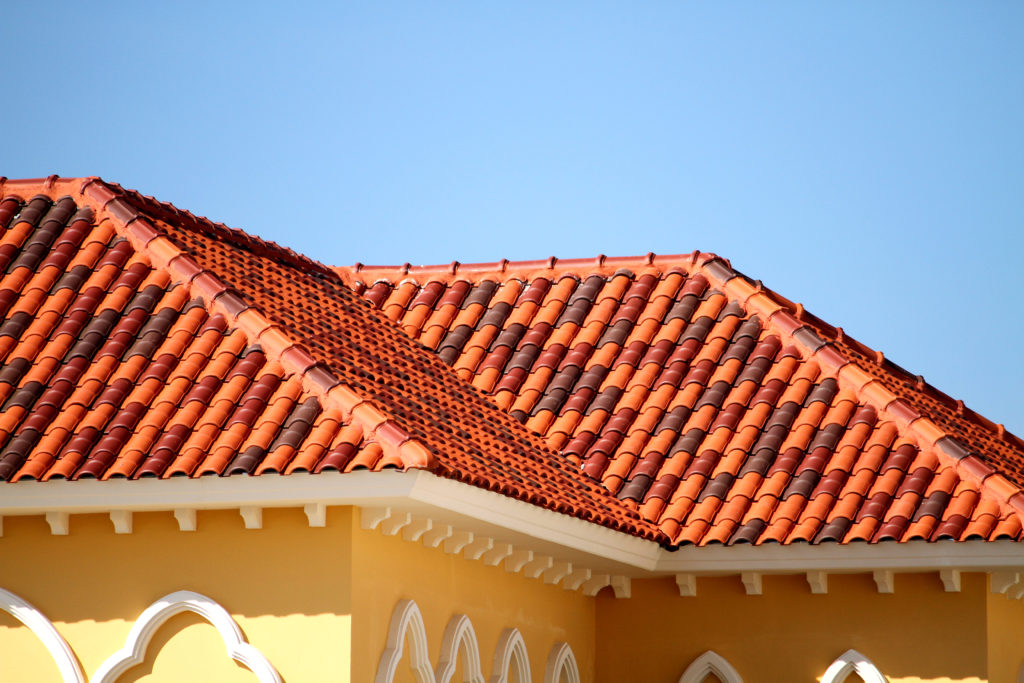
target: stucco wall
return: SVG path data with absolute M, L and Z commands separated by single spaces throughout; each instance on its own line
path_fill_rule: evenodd
M 631 600 L 618 600 L 604 590 L 597 598 L 597 683 L 609 683 L 631 680 L 653 683 L 676 683 L 690 662 L 707 650 L 713 650 L 728 660 L 747 683 L 818 680 L 832 661 L 852 647 L 872 660 L 892 683 L 987 681 L 986 612 L 987 577 L 979 574 L 964 574 L 961 593 L 946 593 L 937 574 L 896 574 L 894 594 L 879 594 L 870 574 L 828 576 L 828 594 L 812 594 L 804 576 L 764 576 L 762 596 L 747 596 L 739 577 L 699 578 L 696 597 L 680 597 L 674 579 L 633 581 Z M 994 682 L 1005 683 L 1012 679 L 990 679 Z
M 55 623 L 89 676 L 123 643 L 136 618 L 156 599 L 177 590 L 192 590 L 217 600 L 289 683 L 312 681 L 372 681 L 385 643 L 393 609 L 400 599 L 416 600 L 425 621 L 431 666 L 437 663 L 444 630 L 453 614 L 466 613 L 476 630 L 485 679 L 491 677 L 494 652 L 502 629 L 516 626 L 522 633 L 529 652 L 533 681 L 543 682 L 546 659 L 556 642 L 571 644 L 584 681 L 675 683 L 690 662 L 709 648 L 724 656 L 747 681 L 817 681 L 834 658 L 852 647 L 870 657 L 892 683 L 1014 681 L 1024 658 L 1024 603 L 989 593 L 984 574 L 964 574 L 960 593 L 946 593 L 937 574 L 897 574 L 895 595 L 879 594 L 869 574 L 829 575 L 827 595 L 812 595 L 803 576 L 764 576 L 762 596 L 747 596 L 737 576 L 699 579 L 697 597 L 681 598 L 673 579 L 633 580 L 631 599 L 616 599 L 608 589 L 594 599 L 474 561 L 359 528 L 359 515 L 346 508 L 330 508 L 327 528 L 309 528 L 301 509 L 264 510 L 262 530 L 246 530 L 237 511 L 199 512 L 197 532 L 180 532 L 170 512 L 135 514 L 133 534 L 116 535 L 107 515 L 74 515 L 69 536 L 53 536 L 42 517 L 6 518 L 0 545 L 0 586 L 27 600 Z M 202 675 L 225 681 L 252 681 L 255 677 L 229 660 L 213 627 L 192 614 L 174 617 L 157 632 L 145 662 L 122 677 L 122 681 L 182 681 Z M 0 614 L 0 680 L 46 682 L 60 679 L 41 643 L 7 614 Z
M 1004 682 L 1015 683 L 1019 672 L 1024 664 L 1024 604 L 1019 600 L 1011 600 L 1006 595 L 987 593 L 988 609 L 988 623 L 987 627 L 988 641 L 989 676 L 993 683 Z
M 463 613 L 469 617 L 477 634 L 485 680 L 492 676 L 492 661 L 501 630 L 511 627 L 519 628 L 529 652 L 533 682 L 542 683 L 547 656 L 556 642 L 567 641 L 574 651 L 583 682 L 594 680 L 594 599 L 558 586 L 545 585 L 540 579 L 528 579 L 519 574 L 510 574 L 501 566 L 489 567 L 480 561 L 472 561 L 374 531 L 364 531 L 356 524 L 354 532 L 353 651 L 359 654 L 370 653 L 370 657 L 357 657 L 353 669 L 353 681 L 372 681 L 380 655 L 384 648 L 392 611 L 400 599 L 414 599 L 421 610 L 429 639 L 430 661 L 436 665 L 445 626 L 454 614 Z
M 19 595 L 51 619 L 77 655 L 87 676 L 91 676 L 107 657 L 121 647 L 135 619 L 153 601 L 173 591 L 192 590 L 214 599 L 232 615 L 252 645 L 261 650 L 287 681 L 349 681 L 351 606 L 350 509 L 329 509 L 327 528 L 308 528 L 302 509 L 264 510 L 262 529 L 245 529 L 238 511 L 199 511 L 197 532 L 181 532 L 170 512 L 135 514 L 133 534 L 117 535 L 107 515 L 72 515 L 68 536 L 53 536 L 42 517 L 5 518 L 0 546 L 0 587 Z M 225 649 L 214 629 L 198 618 L 186 615 L 174 618 L 157 632 L 146 661 L 120 680 L 192 681 L 194 671 L 213 671 L 217 680 L 256 680 L 225 656 Z M 58 680 L 55 669 L 24 627 L 6 615 L 0 623 L 0 659 L 4 680 L 23 681 Z

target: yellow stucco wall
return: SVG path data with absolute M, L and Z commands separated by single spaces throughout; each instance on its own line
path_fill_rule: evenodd
M 583 681 L 594 681 L 594 600 L 579 593 L 507 572 L 502 566 L 489 567 L 480 561 L 472 561 L 373 531 L 363 531 L 354 519 L 353 652 L 372 653 L 370 657 L 356 658 L 353 668 L 353 681 L 372 681 L 385 643 L 393 609 L 400 599 L 414 599 L 421 610 L 429 640 L 430 661 L 436 666 L 445 627 L 454 614 L 465 613 L 471 620 L 479 642 L 483 676 L 490 679 L 496 645 L 503 629 L 515 626 L 522 634 L 529 653 L 533 682 L 543 683 L 546 660 L 553 646 L 559 642 L 568 642 L 574 652 Z
M 762 596 L 747 596 L 739 577 L 699 578 L 696 597 L 680 597 L 674 579 L 633 580 L 631 600 L 619 600 L 605 590 L 597 597 L 597 683 L 632 681 L 675 683 L 692 660 L 712 649 L 729 661 L 747 683 L 816 681 L 834 659 L 852 647 L 871 659 L 893 683 L 987 681 L 986 612 L 987 577 L 980 574 L 964 574 L 961 593 L 946 593 L 937 574 L 896 574 L 894 594 L 879 594 L 870 574 L 828 576 L 828 594 L 812 594 L 804 576 L 764 576 Z M 991 678 L 993 683 L 1007 683 L 1013 679 Z
M 135 618 L 156 599 L 178 590 L 192 590 L 215 600 L 233 616 L 250 643 L 262 651 L 287 681 L 349 681 L 351 606 L 351 510 L 331 508 L 327 528 L 309 528 L 301 509 L 264 510 L 262 529 L 245 530 L 238 511 L 199 511 L 197 532 L 180 532 L 170 512 L 135 514 L 133 534 L 117 535 L 107 515 L 73 515 L 68 536 L 52 536 L 42 516 L 6 518 L 0 545 L 0 586 L 32 604 L 54 623 L 78 657 L 86 676 L 91 676 L 104 660 L 122 646 Z M 256 680 L 228 659 L 216 631 L 200 619 L 186 615 L 172 619 L 156 634 L 148 660 L 120 680 L 186 681 L 199 669 L 216 673 L 212 680 Z M 0 624 L 0 681 L 56 681 L 56 668 L 35 650 L 25 650 L 25 642 L 37 647 L 26 629 L 7 616 Z
M 631 599 L 616 599 L 607 588 L 596 599 L 404 540 L 360 528 L 359 515 L 347 508 L 330 508 L 327 528 L 309 528 L 301 509 L 264 510 L 262 530 L 246 530 L 237 511 L 200 511 L 198 532 L 180 532 L 170 512 L 135 514 L 133 534 L 116 535 L 107 515 L 74 515 L 69 536 L 53 536 L 42 517 L 6 518 L 0 545 L 0 587 L 19 595 L 51 619 L 77 655 L 88 677 L 122 644 L 137 616 L 157 598 L 177 590 L 192 590 L 214 599 L 232 615 L 251 644 L 263 652 L 288 683 L 315 681 L 372 682 L 385 643 L 394 606 L 403 598 L 415 599 L 425 620 L 431 667 L 437 664 L 445 627 L 454 614 L 467 614 L 476 629 L 484 678 L 490 678 L 496 644 L 503 629 L 516 626 L 522 633 L 529 652 L 533 681 L 542 683 L 548 654 L 557 642 L 568 642 L 574 650 L 583 682 L 612 683 L 635 681 L 675 683 L 690 661 L 711 648 L 731 662 L 748 683 L 818 680 L 830 661 L 851 647 L 870 657 L 893 683 L 1013 683 L 1024 658 L 1024 604 L 988 592 L 986 575 L 963 574 L 961 593 L 946 593 L 937 574 L 897 574 L 895 595 L 879 594 L 870 574 L 829 575 L 827 595 L 812 595 L 803 576 L 764 576 L 762 596 L 747 596 L 738 576 L 699 579 L 697 597 L 681 598 L 673 579 L 633 580 Z M 170 619 L 156 634 L 145 661 L 120 679 L 126 683 L 193 680 L 254 681 L 252 674 L 228 659 L 213 627 L 195 615 L 183 614 Z M 38 640 L 7 614 L 0 613 L 0 681 L 59 681 L 55 666 Z M 412 680 L 404 663 L 396 683 Z
M 61 676 L 49 653 L 39 639 L 35 637 L 29 629 L 22 627 L 19 621 L 0 610 L 0 681 L 32 680 L 38 683 L 61 683 Z M 31 672 L 32 678 L 24 677 L 27 672 Z
M 988 622 L 987 627 L 989 672 L 990 680 L 994 683 L 1004 682 L 1015 683 L 1024 661 L 1024 604 L 1019 600 L 1012 600 L 1001 594 L 987 593 L 988 609 Z
M 478 639 L 483 673 L 490 678 L 496 646 L 503 628 L 518 627 L 528 648 L 533 681 L 543 681 L 547 656 L 556 642 L 570 643 L 585 681 L 594 679 L 594 599 L 455 555 L 360 528 L 359 515 L 347 508 L 330 508 L 327 528 L 309 528 L 301 509 L 264 509 L 262 530 L 246 530 L 237 511 L 199 511 L 197 532 L 180 532 L 170 512 L 135 514 L 133 534 L 117 535 L 107 515 L 72 515 L 69 536 L 53 536 L 42 517 L 7 518 L 0 544 L 0 586 L 25 599 L 51 620 L 77 655 L 87 678 L 122 644 L 136 619 L 154 600 L 177 590 L 192 590 L 215 600 L 231 614 L 251 643 L 261 651 L 289 683 L 312 681 L 372 681 L 385 643 L 394 606 L 404 597 L 416 600 L 428 631 L 430 666 L 437 664 L 445 626 L 454 614 L 464 613 L 471 619 Z M 127 683 L 188 680 L 251 681 L 256 677 L 227 658 L 215 629 L 199 616 L 188 613 L 172 617 L 155 635 L 145 661 L 118 679 Z M 55 665 L 37 639 L 9 615 L 0 612 L 0 681 L 59 681 Z M 404 662 L 397 681 L 410 680 Z M 461 680 L 461 665 L 453 680 Z

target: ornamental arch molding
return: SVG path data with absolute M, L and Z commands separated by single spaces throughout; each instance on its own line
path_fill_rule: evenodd
M 499 638 L 492 667 L 492 676 L 488 683 L 532 683 L 528 653 L 523 637 L 517 628 L 509 628 L 504 630 Z M 518 675 L 515 680 L 510 680 L 513 662 Z
M 461 654 L 463 666 L 463 680 L 458 683 L 484 683 L 481 667 L 478 642 L 471 622 L 465 614 L 457 614 L 450 619 L 443 636 L 439 661 L 435 673 L 436 683 L 449 683 L 456 670 L 458 658 Z
M 687 668 L 679 679 L 679 683 L 702 683 L 707 676 L 713 674 L 723 683 L 743 683 L 742 679 L 736 670 L 722 657 L 713 651 L 707 651 L 695 659 Z
M 578 666 L 571 648 L 567 643 L 555 643 L 548 658 L 545 673 L 545 683 L 581 683 Z
M 887 683 L 887 680 L 880 671 L 867 657 L 855 650 L 851 649 L 844 653 L 829 666 L 821 679 L 821 683 L 843 683 L 851 673 L 855 673 L 866 683 Z
M 86 679 L 70 647 L 49 619 L 33 606 L 13 593 L 0 588 L 0 610 L 6 612 L 27 627 L 42 643 L 49 653 L 60 673 L 63 680 L 67 683 L 85 683 Z
M 223 607 L 208 597 L 191 591 L 178 591 L 160 598 L 143 611 L 131 629 L 123 647 L 104 662 L 92 677 L 92 683 L 112 683 L 128 670 L 144 661 L 147 649 L 153 637 L 160 627 L 175 615 L 191 611 L 203 618 L 216 628 L 226 647 L 228 656 L 253 672 L 261 683 L 282 683 L 282 678 L 262 653 L 247 642 L 239 626 Z
M 410 661 L 412 670 L 418 683 L 435 683 L 435 677 L 429 661 L 428 642 L 422 615 L 414 600 L 405 599 L 398 602 L 392 614 L 386 645 L 378 667 L 374 683 L 392 683 L 403 654 L 405 638 L 407 634 L 410 642 Z

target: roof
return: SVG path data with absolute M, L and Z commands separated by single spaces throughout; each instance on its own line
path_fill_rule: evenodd
M 224 477 L 418 469 L 669 546 L 1021 539 L 1023 506 L 1024 443 L 933 388 L 710 254 L 461 265 L 330 268 L 294 252 L 95 178 L 51 179 L 0 182 L 0 477 L 5 481 Z
M 430 267 L 357 266 L 337 269 L 345 281 L 498 405 L 663 530 L 675 544 L 686 545 L 1020 538 L 1024 472 L 1024 444 L 1017 438 L 791 302 L 733 270 L 728 262 L 714 255 L 696 252 L 687 255 L 459 264 Z
M 235 476 L 350 470 L 420 469 L 644 538 L 665 540 L 660 532 L 465 382 L 352 291 L 330 268 L 283 248 L 96 179 L 50 179 L 0 182 L 0 477 L 6 481 Z

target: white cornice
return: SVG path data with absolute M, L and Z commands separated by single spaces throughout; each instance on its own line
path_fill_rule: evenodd
M 322 525 L 327 506 L 356 506 L 366 510 L 387 508 L 409 518 L 412 540 L 433 532 L 426 529 L 449 526 L 492 538 L 491 549 L 511 543 L 603 572 L 640 577 L 673 574 L 701 575 L 757 573 L 900 571 L 936 571 L 944 569 L 986 571 L 1024 571 L 1024 544 L 1012 541 L 957 541 L 889 543 L 758 545 L 684 547 L 671 552 L 651 542 L 482 489 L 435 476 L 425 470 L 338 473 L 99 481 L 20 482 L 0 485 L 0 516 L 46 515 L 48 521 L 65 520 L 58 532 L 65 533 L 75 524 L 67 515 L 115 512 L 114 524 L 121 533 L 130 532 L 131 512 L 172 511 L 184 529 L 195 529 L 195 510 L 231 509 L 247 511 L 250 526 L 262 508 L 302 508 L 314 526 Z
M 172 510 L 180 517 L 188 510 L 237 509 L 247 512 L 246 524 L 254 529 L 255 512 L 263 508 L 321 506 L 390 507 L 474 530 L 485 530 L 498 539 L 504 532 L 520 540 L 531 539 L 539 545 L 585 555 L 610 569 L 653 570 L 662 551 L 658 544 L 479 488 L 435 476 L 424 470 L 399 471 L 307 474 L 129 480 L 24 482 L 0 485 L 0 516 L 81 514 L 118 512 L 121 517 L 130 512 Z
M 800 571 L 849 572 L 871 571 L 877 569 L 908 571 L 932 571 L 944 569 L 983 570 L 999 570 L 1024 567 L 1024 544 L 1013 541 L 927 541 L 837 544 L 752 545 L 688 547 L 663 552 L 656 566 L 655 572 L 713 575 L 742 572 L 783 573 Z

